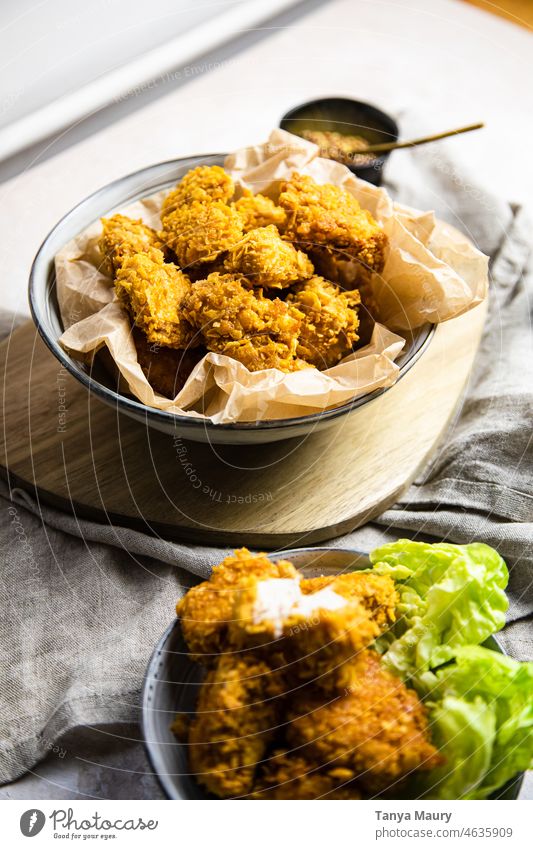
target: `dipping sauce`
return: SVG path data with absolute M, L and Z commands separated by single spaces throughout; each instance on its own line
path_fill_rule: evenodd
M 370 145 L 362 136 L 354 135 L 347 135 L 332 131 L 305 129 L 301 133 L 302 137 L 319 146 L 321 157 L 333 159 L 343 164 L 350 165 L 364 165 L 371 164 L 375 158 L 375 154 L 364 154 L 365 149 Z

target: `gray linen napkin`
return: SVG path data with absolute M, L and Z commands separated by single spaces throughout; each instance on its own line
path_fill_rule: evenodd
M 206 577 L 212 565 L 224 557 L 225 550 L 170 543 L 135 531 L 82 521 L 44 506 L 20 489 L 10 492 L 3 482 L 0 489 L 0 537 L 3 553 L 0 682 L 0 784 L 15 779 L 44 757 L 61 734 L 77 726 L 132 722 L 138 719 L 138 695 L 146 664 L 154 644 L 172 618 L 175 601 L 197 576 Z M 353 547 L 366 550 L 399 536 L 466 542 L 479 538 L 497 547 L 511 567 L 509 624 L 503 640 L 510 653 L 522 659 L 533 657 L 531 576 L 533 572 L 533 454 L 531 443 L 531 415 L 533 404 L 531 309 L 533 274 L 527 265 L 532 232 L 525 215 L 468 183 L 443 156 L 425 158 L 406 155 L 388 172 L 392 191 L 405 202 L 424 208 L 435 208 L 438 215 L 466 231 L 492 259 L 491 312 L 464 406 L 430 465 L 396 506 L 367 526 L 331 543 L 336 547 Z

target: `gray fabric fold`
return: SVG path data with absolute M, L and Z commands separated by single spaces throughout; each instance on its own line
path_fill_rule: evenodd
M 133 722 L 138 719 L 139 693 L 146 664 L 155 643 L 172 618 L 175 602 L 182 592 L 224 556 L 226 550 L 174 543 L 131 530 L 80 520 L 39 504 L 31 494 L 2 485 L 0 489 L 0 541 L 3 553 L 0 682 L 1 704 L 0 784 L 21 775 L 49 752 L 51 743 L 75 726 Z M 334 546 L 367 550 L 400 536 L 465 543 L 477 538 L 495 546 L 507 560 L 511 571 L 509 625 L 502 637 L 507 651 L 522 659 L 533 656 L 530 615 L 533 611 L 531 580 L 533 565 L 533 450 L 531 440 L 533 389 L 531 314 L 533 275 L 528 264 L 532 230 L 525 213 L 456 178 L 452 165 L 441 159 L 423 158 L 405 154 L 401 170 L 389 170 L 392 191 L 403 201 L 424 208 L 437 207 L 438 214 L 461 228 L 492 257 L 489 319 L 463 405 L 436 456 L 399 502 L 369 525 L 330 543 Z M 4 332 L 9 332 L 14 317 L 3 317 Z

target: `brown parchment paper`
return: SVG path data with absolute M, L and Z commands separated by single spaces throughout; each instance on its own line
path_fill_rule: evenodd
M 275 196 L 280 179 L 289 178 L 294 171 L 309 174 L 319 183 L 331 182 L 348 190 L 373 214 L 390 238 L 383 274 L 372 277 L 371 285 L 380 309 L 380 323 L 375 324 L 370 343 L 324 372 L 313 369 L 287 374 L 274 369 L 251 373 L 239 362 L 221 354 L 208 353 L 192 372 L 180 393 L 172 401 L 153 391 L 137 360 L 128 317 L 116 300 L 112 280 L 100 270 L 102 259 L 97 245 L 102 225 L 97 221 L 71 241 L 56 255 L 57 294 L 65 331 L 59 341 L 69 353 L 88 362 L 105 345 L 130 392 L 143 403 L 159 409 L 222 423 L 266 420 L 305 415 L 339 405 L 378 388 L 390 386 L 397 380 L 399 369 L 395 362 L 405 343 L 399 332 L 456 317 L 481 302 L 486 295 L 488 259 L 464 237 L 441 223 L 437 226 L 432 212 L 422 212 L 393 202 L 385 190 L 357 179 L 344 165 L 318 157 L 318 146 L 280 130 L 274 130 L 266 144 L 243 149 L 227 157 L 225 167 L 239 186 Z M 161 192 L 117 210 L 158 229 L 161 225 L 159 213 L 165 192 Z

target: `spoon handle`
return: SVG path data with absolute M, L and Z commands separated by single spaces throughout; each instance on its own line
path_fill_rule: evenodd
M 434 141 L 464 133 L 479 129 L 484 127 L 484 123 L 481 122 L 456 129 L 429 136 L 423 137 L 408 141 L 394 142 L 372 145 L 356 153 L 361 153 L 365 154 L 372 153 L 379 153 L 404 148 L 412 147 L 425 144 Z

